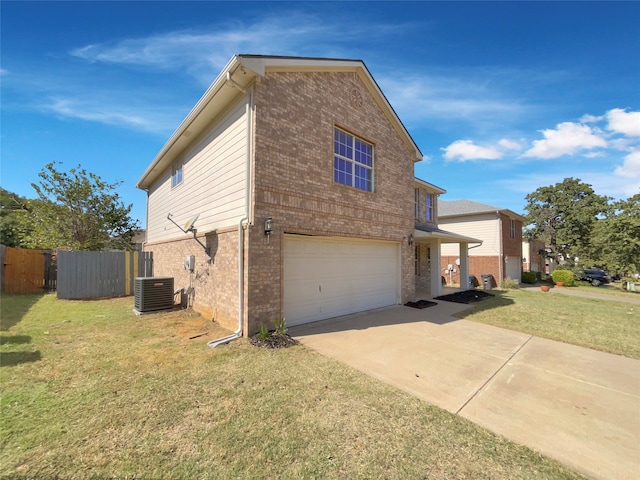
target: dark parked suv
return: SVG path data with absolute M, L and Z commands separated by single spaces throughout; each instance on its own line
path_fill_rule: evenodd
M 608 275 L 604 270 L 598 269 L 586 269 L 581 272 L 578 279 L 584 281 L 588 281 L 594 286 L 598 286 L 604 284 L 610 283 L 610 279 Z

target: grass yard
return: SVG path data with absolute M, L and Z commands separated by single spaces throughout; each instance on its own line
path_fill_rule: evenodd
M 55 296 L 2 295 L 1 358 L 0 477 L 10 479 L 134 479 L 323 478 L 571 479 L 583 477 L 527 448 L 498 437 L 469 422 L 301 346 L 277 350 L 259 349 L 243 339 L 216 349 L 208 349 L 205 338 L 189 333 L 184 324 L 198 320 L 165 314 L 135 316 L 132 312 L 133 298 L 81 302 L 57 300 Z
M 640 359 L 640 305 L 622 302 L 557 294 L 545 294 L 539 291 L 514 289 L 512 290 L 493 290 L 494 297 L 474 305 L 471 309 L 458 313 L 457 317 L 501 327 L 589 348 Z M 585 286 L 591 293 L 609 293 L 595 287 Z M 627 294 L 637 298 L 636 294 L 628 292 Z

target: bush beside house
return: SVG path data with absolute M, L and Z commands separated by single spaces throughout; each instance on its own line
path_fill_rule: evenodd
M 555 283 L 562 282 L 566 286 L 573 286 L 575 282 L 575 277 L 573 272 L 569 270 L 559 270 L 557 269 L 552 272 L 552 278 Z

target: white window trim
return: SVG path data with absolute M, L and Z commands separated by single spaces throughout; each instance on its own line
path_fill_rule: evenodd
M 335 143 L 334 144 L 333 153 L 333 158 L 337 157 L 351 163 L 353 167 L 357 164 L 359 166 L 369 170 L 371 172 L 370 189 L 366 190 L 355 186 L 355 168 L 353 168 L 351 177 L 352 181 L 350 185 L 335 181 L 335 163 L 332 171 L 334 182 L 342 185 L 349 186 L 361 191 L 375 192 L 375 149 L 373 144 L 360 137 L 338 127 L 334 127 L 334 142 L 335 140 L 335 131 L 339 131 L 345 134 L 353 140 L 352 149 L 355 157 L 355 141 L 356 139 L 371 146 L 371 166 L 366 165 L 356 161 L 355 158 L 349 158 L 335 152 Z
M 175 161 L 171 168 L 171 188 L 175 188 L 182 184 L 184 180 L 184 164 L 182 159 Z M 176 180 L 177 173 L 180 172 L 179 177 L 179 181 Z
M 435 195 L 430 193 L 426 193 L 425 204 L 426 208 L 425 215 L 425 220 L 429 222 L 434 222 L 435 213 L 434 211 Z M 431 199 L 431 204 L 429 204 L 429 199 Z

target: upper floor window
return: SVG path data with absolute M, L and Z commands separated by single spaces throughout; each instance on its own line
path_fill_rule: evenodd
M 178 160 L 172 167 L 171 180 L 171 184 L 172 188 L 182 183 L 183 177 L 183 164 L 181 160 Z
M 511 239 L 515 239 L 516 237 L 516 221 L 512 219 L 510 221 L 510 237 Z
M 415 189 L 415 214 L 415 218 L 418 219 L 419 217 L 420 206 L 419 202 L 420 196 L 420 191 L 419 189 Z
M 373 191 L 373 145 L 370 144 L 356 137 L 336 128 L 334 132 L 334 181 L 346 185 L 367 191 Z
M 433 194 L 427 194 L 426 197 L 426 221 L 433 222 L 434 220 L 434 199 L 435 195 Z

